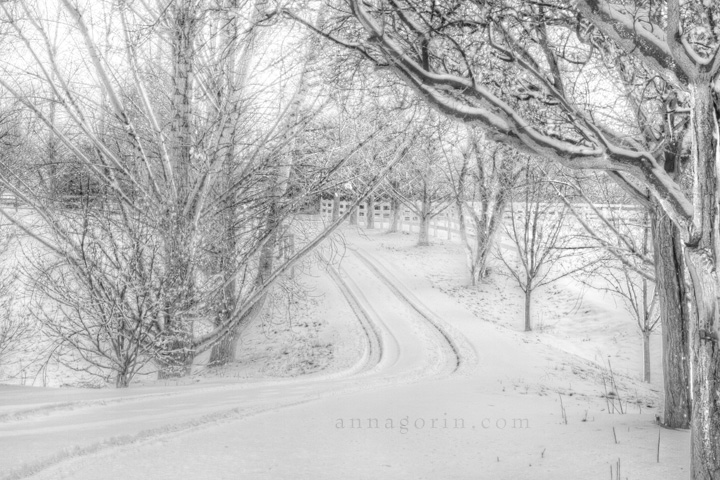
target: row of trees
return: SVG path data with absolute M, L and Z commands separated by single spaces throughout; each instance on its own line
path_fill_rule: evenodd
M 387 176 L 381 190 L 381 198 L 389 201 L 380 212 L 370 200 L 366 228 L 375 229 L 374 216 L 391 217 L 387 232 L 397 232 L 403 210 L 418 221 L 418 246 L 428 246 L 430 220 L 442 212 L 449 212 L 448 228 L 457 230 L 466 252 L 471 284 L 475 285 L 489 275 L 491 261 L 497 260 L 525 295 L 524 331 L 533 331 L 532 297 L 537 289 L 571 275 L 592 288 L 599 288 L 618 298 L 636 323 L 643 342 L 643 379 L 650 382 L 650 336 L 659 322 L 651 246 L 649 242 L 649 213 L 643 206 L 635 208 L 631 199 L 616 185 L 596 176 L 584 178 L 556 168 L 550 169 L 529 156 L 520 154 L 514 149 L 485 139 L 480 131 L 466 127 L 459 127 L 428 112 L 423 126 L 425 133 L 409 151 L 409 160 L 394 168 Z M 345 189 L 333 197 L 332 218 L 337 219 L 341 210 L 340 203 L 350 192 Z M 351 214 L 351 222 L 358 219 L 356 211 Z

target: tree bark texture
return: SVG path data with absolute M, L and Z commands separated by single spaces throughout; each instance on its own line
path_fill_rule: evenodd
M 658 304 L 661 321 L 663 355 L 662 359 L 664 376 L 664 401 L 663 424 L 671 428 L 689 428 L 691 410 L 689 361 L 689 328 L 692 313 L 689 307 L 688 293 L 684 274 L 686 270 L 680 234 L 670 219 L 666 216 L 655 202 L 655 207 L 651 213 L 651 223 L 655 270 L 656 287 L 658 294 Z
M 693 370 L 692 385 L 693 399 L 691 424 L 692 478 L 706 480 L 720 478 L 720 350 L 718 342 L 719 323 L 718 318 L 718 298 L 720 294 L 717 272 L 717 267 L 720 250 L 718 246 L 718 224 L 719 220 L 717 187 L 718 175 L 718 116 L 711 82 L 700 79 L 691 85 L 693 104 L 691 111 L 691 123 L 695 172 L 694 223 L 699 228 L 697 236 L 691 231 L 691 242 L 685 249 L 687 262 L 692 279 L 696 321 L 690 323 L 690 341 Z

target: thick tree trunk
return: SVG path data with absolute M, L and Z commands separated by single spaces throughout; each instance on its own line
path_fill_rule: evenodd
M 397 198 L 393 196 L 391 200 L 391 222 L 387 233 L 397 233 L 399 228 L 400 212 L 401 205 Z
M 349 224 L 352 226 L 357 226 L 358 224 L 358 211 L 357 207 L 353 207 L 351 213 L 349 217 Z
M 230 191 L 236 179 L 235 171 L 238 164 L 235 151 L 238 121 L 240 116 L 240 104 L 249 68 L 249 62 L 254 54 L 259 29 L 255 29 L 244 39 L 242 53 L 238 55 L 240 50 L 238 17 L 232 13 L 238 6 L 238 0 L 225 0 L 225 16 L 219 23 L 217 27 L 221 34 L 222 41 L 218 53 L 221 57 L 223 66 L 220 87 L 217 93 L 218 98 L 223 98 L 231 105 L 229 118 L 222 129 L 220 143 L 221 148 L 218 154 L 224 156 L 223 169 L 223 178 L 219 180 L 223 186 L 223 191 Z M 235 279 L 237 244 L 238 205 L 232 195 L 223 196 L 221 213 L 223 233 L 222 245 L 218 246 L 217 273 L 222 276 L 225 286 L 218 301 L 215 316 L 215 325 L 220 326 L 226 322 L 230 313 L 238 303 L 237 287 Z M 223 364 L 235 360 L 236 334 L 232 332 L 211 350 L 209 364 Z M 262 0 L 256 1 L 255 21 L 263 14 Z
M 193 323 L 190 313 L 195 303 L 193 244 L 193 232 L 191 226 L 187 225 L 180 213 L 174 212 L 170 215 L 168 227 L 165 232 L 165 269 L 164 276 L 167 280 L 167 287 L 164 302 L 162 341 L 157 359 L 159 369 L 158 378 L 173 378 L 189 373 L 194 353 L 191 350 Z
M 236 328 L 222 339 L 219 343 L 212 348 L 209 363 L 215 366 L 222 365 L 233 362 L 236 358 L 237 346 L 242 332 L 253 319 L 257 317 L 264 305 L 266 296 L 263 296 L 248 312 L 240 321 Z M 266 227 L 272 231 L 269 238 L 261 250 L 258 267 L 258 272 L 254 283 L 258 286 L 263 284 L 273 271 L 274 257 L 277 240 L 277 229 L 279 225 L 276 215 L 272 214 Z
M 494 235 L 491 236 L 481 235 L 479 231 L 477 234 L 476 249 L 473 261 L 474 265 L 473 270 L 474 277 L 473 284 L 474 285 L 484 278 L 487 274 L 488 269 L 487 262 L 488 262 L 492 247 L 494 246 Z M 481 226 L 477 226 L 477 231 Z
M 720 346 L 718 342 L 718 298 L 720 294 L 717 271 L 720 249 L 718 245 L 718 184 L 717 161 L 719 152 L 717 135 L 719 114 L 716 109 L 711 84 L 707 79 L 698 79 L 690 88 L 694 103 L 691 109 L 691 121 L 695 183 L 694 207 L 696 212 L 694 223 L 699 229 L 689 233 L 698 235 L 690 241 L 685 250 L 688 268 L 692 278 L 696 321 L 691 322 L 689 335 L 693 369 L 692 374 L 691 462 L 693 480 L 720 479 L 720 376 Z
M 218 246 L 220 250 L 217 267 L 218 273 L 222 275 L 225 287 L 221 293 L 222 298 L 218 299 L 218 306 L 216 312 L 215 325 L 219 326 L 224 324 L 228 319 L 230 313 L 235 307 L 238 301 L 237 288 L 234 274 L 235 270 L 237 233 L 236 229 L 237 215 L 235 202 L 229 195 L 224 203 L 223 225 L 224 231 L 223 245 Z M 210 365 L 227 364 L 235 359 L 236 334 L 233 332 L 211 350 Z M 229 173 L 233 166 L 233 158 L 227 158 L 226 165 L 228 173 L 226 181 L 228 185 L 232 178 Z M 230 148 L 230 154 L 235 148 Z
M 234 331 L 227 335 L 217 344 L 212 348 L 209 363 L 210 366 L 223 365 L 233 362 L 236 357 L 237 335 L 235 331 Z
M 656 286 L 658 294 L 662 333 L 664 386 L 664 401 L 663 424 L 671 428 L 689 428 L 691 410 L 690 383 L 689 326 L 691 322 L 691 314 L 684 273 L 686 269 L 682 251 L 682 245 L 679 232 L 672 222 L 656 204 L 651 213 L 651 223 L 655 269 Z
M 417 246 L 430 246 L 429 235 L 429 218 L 423 214 L 420 218 L 419 231 L 418 241 Z
M 688 248 L 688 264 L 692 277 L 695 304 L 698 318 L 697 327 L 693 321 L 690 327 L 691 349 L 693 369 L 693 396 L 691 426 L 691 456 L 692 476 L 693 480 L 704 479 L 720 479 L 720 404 L 718 400 L 720 388 L 720 356 L 718 348 L 718 326 L 716 322 L 718 289 L 713 259 L 705 251 Z
M 115 383 L 115 388 L 127 388 L 129 385 L 131 379 L 129 374 L 125 368 L 124 370 L 116 372 Z
M 192 146 L 191 119 L 191 100 L 193 92 L 194 74 L 193 62 L 194 58 L 194 49 L 193 45 L 195 30 L 194 8 L 189 1 L 184 0 L 177 3 L 174 13 L 174 28 L 172 40 L 173 82 L 171 134 L 172 132 L 171 155 L 176 183 L 181 202 L 191 187 L 189 180 L 189 171 L 191 164 L 190 151 Z
M 163 228 L 165 247 L 165 276 L 167 282 L 164 317 L 163 342 L 158 360 L 159 378 L 167 378 L 185 375 L 189 371 L 193 356 L 190 347 L 192 340 L 192 320 L 188 314 L 194 302 L 194 278 L 193 255 L 194 232 L 192 219 L 185 217 L 185 208 L 191 186 L 189 175 L 193 142 L 191 127 L 191 100 L 193 93 L 194 72 L 193 68 L 194 54 L 193 42 L 196 29 L 195 7 L 187 0 L 176 3 L 173 15 L 172 48 L 172 73 L 173 91 L 171 99 L 171 111 L 172 115 L 170 145 L 170 155 L 173 166 L 173 180 L 177 190 L 177 196 L 168 202 L 168 217 Z
M 257 316 L 261 312 L 265 302 L 266 297 L 264 297 L 256 303 L 241 320 L 238 325 L 231 333 L 226 336 L 216 345 L 212 348 L 210 357 L 209 364 L 214 366 L 223 365 L 234 362 L 236 359 L 238 343 L 241 333 Z
M 193 353 L 188 349 L 191 344 L 192 338 L 189 334 L 180 335 L 176 334 L 174 339 L 167 344 L 166 351 L 170 351 L 155 361 L 158 368 L 158 379 L 167 379 L 181 377 L 190 373 L 193 359 Z

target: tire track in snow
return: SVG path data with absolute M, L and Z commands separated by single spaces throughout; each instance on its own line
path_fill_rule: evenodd
M 340 272 L 329 266 L 327 270 L 331 277 L 353 311 L 364 331 L 368 350 L 364 364 L 358 373 L 372 369 L 382 361 L 384 356 L 382 336 L 376 324 L 372 319 L 370 314 L 362 304 L 355 286 L 349 286 L 350 279 L 346 280 L 342 278 Z M 338 270 L 343 271 L 340 267 Z
M 377 282 L 378 273 L 355 255 L 344 256 L 338 264 L 338 270 L 355 300 L 363 311 L 363 315 L 374 325 L 383 341 L 383 358 L 378 367 L 364 374 L 387 385 L 410 384 L 426 380 L 447 377 L 454 370 L 457 362 L 454 354 L 447 346 L 446 340 L 438 334 L 437 329 L 404 298 L 383 282 Z M 375 311 L 374 306 L 380 306 L 379 313 Z
M 141 431 L 135 434 L 110 437 L 84 446 L 74 446 L 66 448 L 53 455 L 11 470 L 0 476 L 0 480 L 20 480 L 31 477 L 64 463 L 101 453 L 106 453 L 111 450 L 157 440 L 171 435 L 210 427 L 214 424 L 246 418 L 312 402 L 323 397 L 306 399 L 282 405 L 275 405 L 271 407 L 243 409 L 237 408 L 209 414 L 180 423 L 171 424 L 161 427 Z
M 477 362 L 477 355 L 474 348 L 463 335 L 436 315 L 428 308 L 406 287 L 400 281 L 396 279 L 392 273 L 366 252 L 357 247 L 350 250 L 399 298 L 419 314 L 444 340 L 447 346 L 452 352 L 454 363 L 451 374 L 466 370 Z
M 172 392 L 165 392 L 141 394 L 125 396 L 112 396 L 90 400 L 79 400 L 67 402 L 55 402 L 33 408 L 19 410 L 4 414 L 0 414 L 0 424 L 15 422 L 42 416 L 48 416 L 55 413 L 61 413 L 78 410 L 84 408 L 102 407 L 135 402 L 140 402 L 161 397 L 171 397 L 191 393 L 191 392 L 179 390 Z
M 111 407 L 154 400 L 162 398 L 171 399 L 196 395 L 201 390 L 206 393 L 210 391 L 220 392 L 230 390 L 247 390 L 255 387 L 255 383 L 223 383 L 219 384 L 199 383 L 188 383 L 188 384 L 171 386 L 174 390 L 170 391 L 151 393 L 133 393 L 127 394 L 129 390 L 117 389 L 100 391 L 104 392 L 118 392 L 118 394 L 94 399 L 76 400 L 65 402 L 50 402 L 34 407 L 13 411 L 0 415 L 0 426 L 26 420 L 50 416 L 54 414 L 69 413 L 78 413 L 84 409 Z M 264 383 L 279 385 L 293 385 L 303 380 L 296 378 L 290 379 L 267 379 Z M 149 388 L 157 389 L 162 387 L 154 386 Z M 347 369 L 352 370 L 354 366 Z

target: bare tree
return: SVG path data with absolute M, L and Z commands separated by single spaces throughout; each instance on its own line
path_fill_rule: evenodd
M 650 337 L 660 322 L 657 305 L 658 297 L 654 285 L 647 278 L 641 277 L 631 271 L 606 265 L 603 269 L 599 270 L 600 274 L 609 283 L 607 289 L 622 299 L 626 309 L 636 322 L 643 341 L 643 380 L 649 383 L 651 379 Z
M 571 206 L 575 218 L 590 235 L 589 242 L 597 242 L 599 255 L 589 268 L 583 269 L 580 281 L 592 288 L 599 288 L 621 299 L 626 310 L 636 322 L 643 341 L 643 380 L 649 383 L 651 379 L 650 346 L 650 337 L 659 324 L 661 319 L 659 312 L 655 277 L 648 272 L 647 263 L 652 261 L 650 212 L 644 208 L 638 208 L 633 204 L 611 203 L 607 201 L 611 197 L 606 197 L 603 212 L 599 211 L 602 206 L 591 203 L 584 204 L 592 213 L 589 218 L 595 217 L 601 220 L 593 222 L 577 211 L 582 204 Z M 615 249 L 609 243 L 611 238 L 615 239 Z M 588 202 L 587 196 L 581 193 L 582 200 Z M 600 283 L 594 282 L 598 278 Z
M 430 246 L 429 235 L 430 221 L 449 207 L 452 196 L 446 177 L 441 170 L 442 164 L 442 154 L 439 143 L 441 139 L 435 135 L 424 136 L 420 134 L 414 137 L 421 142 L 411 151 L 411 158 L 400 167 L 393 172 L 392 178 L 385 183 L 386 188 L 392 197 L 399 199 L 400 203 L 411 211 L 419 220 L 418 246 Z
M 113 376 L 116 387 L 127 387 L 134 376 L 149 362 L 167 355 L 181 355 L 168 342 L 162 331 L 165 299 L 164 292 L 167 285 L 163 272 L 153 267 L 162 257 L 162 243 L 152 236 L 152 231 L 141 224 L 142 218 L 118 217 L 107 211 L 100 212 L 87 206 L 89 199 L 85 197 L 85 205 L 63 219 L 64 225 L 48 236 L 56 239 L 55 245 L 61 245 L 63 249 L 52 247 L 56 256 L 48 257 L 49 244 L 28 259 L 27 276 L 33 279 L 35 295 L 31 310 L 42 326 L 45 337 L 52 341 L 52 356 L 68 368 L 104 378 Z M 134 225 L 119 225 L 123 221 Z
M 567 231 L 568 208 L 562 203 L 555 200 L 551 195 L 551 190 L 544 178 L 546 174 L 531 166 L 531 161 L 527 159 L 524 171 L 524 182 L 518 198 L 514 199 L 509 210 L 510 216 L 509 222 L 504 225 L 505 233 L 515 248 L 516 261 L 512 261 L 501 247 L 497 248 L 498 257 L 524 293 L 525 299 L 524 317 L 525 321 L 524 331 L 532 331 L 531 313 L 532 295 L 536 289 L 549 284 L 573 273 L 583 267 L 578 265 L 566 265 L 571 257 L 578 261 L 577 246 Z
M 460 234 L 467 256 L 473 286 L 488 275 L 488 260 L 494 250 L 497 236 L 503 223 L 503 215 L 512 196 L 513 189 L 522 170 L 522 165 L 518 165 L 518 154 L 512 150 L 497 144 L 491 145 L 482 139 L 481 134 L 468 128 L 468 145 L 461 155 L 462 159 L 460 168 L 454 168 L 451 161 L 449 171 L 453 181 L 455 203 L 458 214 Z M 468 216 L 473 230 L 473 235 L 468 234 Z

